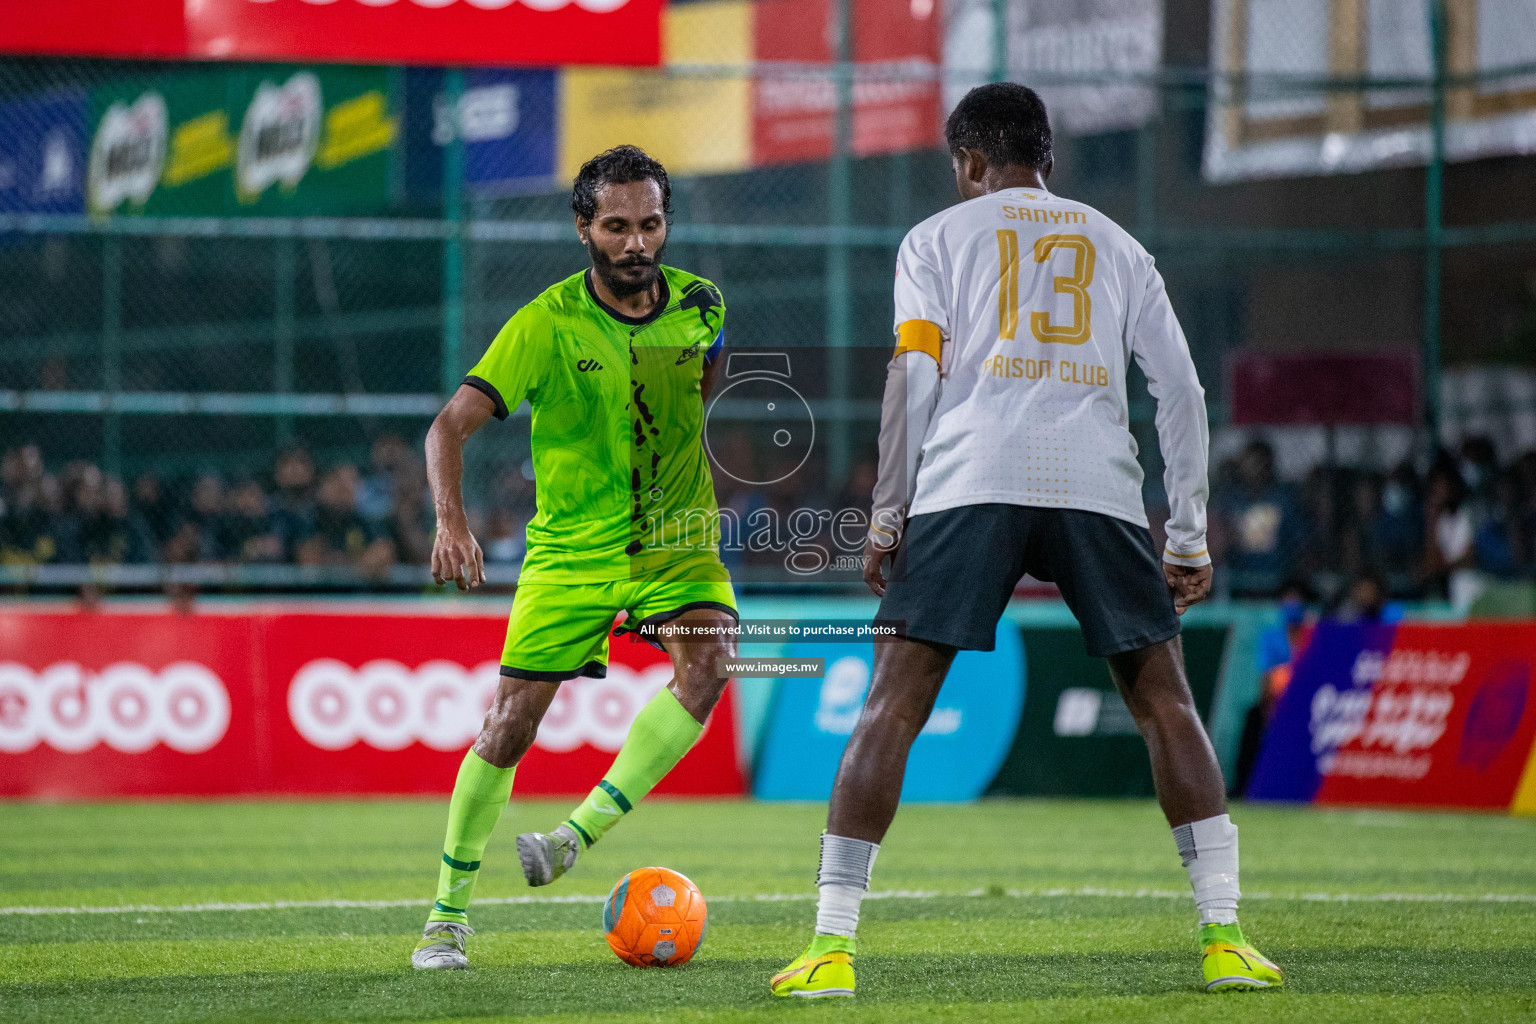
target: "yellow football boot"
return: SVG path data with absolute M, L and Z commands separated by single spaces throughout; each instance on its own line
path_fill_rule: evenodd
M 1206 992 L 1241 991 L 1283 987 L 1283 979 L 1280 969 L 1256 950 L 1244 937 L 1239 926 L 1235 923 L 1231 925 L 1207 925 L 1200 928 L 1200 939 L 1203 950 L 1202 965 Z
M 785 997 L 789 996 L 810 998 L 839 996 L 850 997 L 855 994 L 855 976 L 852 964 L 854 940 L 842 936 L 817 935 L 805 952 L 794 960 L 782 971 L 771 978 L 770 987 L 774 996 Z

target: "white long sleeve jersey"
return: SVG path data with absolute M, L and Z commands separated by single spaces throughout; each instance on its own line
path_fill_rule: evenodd
M 886 398 L 876 516 L 884 503 L 916 516 L 968 504 L 1000 503 L 1088 510 L 1146 527 L 1136 443 L 1129 429 L 1126 373 L 1133 356 L 1144 371 L 1157 406 L 1155 422 L 1166 468 L 1165 485 L 1171 508 L 1164 560 L 1185 565 L 1207 565 L 1206 526 L 1208 428 L 1203 393 L 1184 337 L 1151 256 L 1129 234 L 1098 211 L 1041 189 L 1012 188 L 964 202 L 930 218 L 909 231 L 900 249 L 895 286 L 895 318 L 899 343 Z M 938 347 L 936 388 L 930 367 L 909 362 Z M 915 446 L 910 458 L 891 449 Z M 904 358 L 915 373 L 898 372 Z

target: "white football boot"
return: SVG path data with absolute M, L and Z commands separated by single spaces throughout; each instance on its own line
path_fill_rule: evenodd
M 519 834 L 516 844 L 523 871 L 530 886 L 544 886 L 558 879 L 574 865 L 582 848 L 581 840 L 570 826 L 562 823 L 549 835 L 534 832 Z
M 474 930 L 466 924 L 447 922 L 429 922 L 424 929 L 422 938 L 413 951 L 411 958 L 412 966 L 417 969 L 462 970 L 469 967 L 466 951 L 467 938 L 474 934 Z

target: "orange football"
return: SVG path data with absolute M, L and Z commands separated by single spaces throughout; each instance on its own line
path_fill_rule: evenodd
M 616 883 L 604 906 L 603 922 L 608 943 L 620 959 L 635 967 L 676 967 L 688 962 L 703 942 L 707 928 L 707 908 L 704 898 L 696 886 L 684 875 L 664 867 L 644 867 L 631 872 Z

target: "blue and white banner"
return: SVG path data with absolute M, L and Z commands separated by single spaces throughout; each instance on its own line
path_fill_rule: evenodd
M 0 102 L 0 213 L 81 213 L 84 208 L 84 187 L 86 164 L 87 92 L 82 89 L 66 89 L 23 99 Z
M 407 92 L 409 156 L 408 181 L 413 194 L 440 195 L 443 172 L 443 148 L 460 138 L 464 145 L 463 183 L 479 197 L 520 194 L 548 189 L 555 177 L 558 121 L 557 73 L 551 70 L 469 69 L 464 74 L 464 89 L 456 105 L 448 96 L 442 70 L 425 69 L 408 71 Z
M 1536 683 L 1536 632 L 1529 621 L 1506 620 L 1456 624 L 1346 624 L 1324 621 L 1317 626 L 1268 725 L 1248 794 L 1251 799 L 1310 802 L 1327 805 L 1390 805 L 1529 809 L 1536 790 Z
M 1025 658 L 1018 628 L 1005 620 L 998 627 L 994 652 L 961 651 L 957 656 L 928 722 L 910 752 L 901 798 L 911 801 L 959 801 L 979 798 L 996 776 L 1015 739 L 1024 702 Z M 825 659 L 826 673 L 822 680 L 783 680 L 777 686 L 755 772 L 754 795 L 765 800 L 826 800 L 830 795 L 839 760 L 861 712 L 872 678 L 873 644 L 797 643 L 784 646 L 783 657 Z

